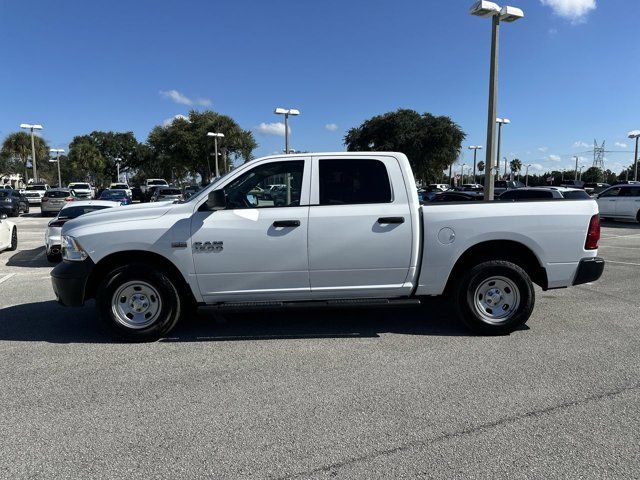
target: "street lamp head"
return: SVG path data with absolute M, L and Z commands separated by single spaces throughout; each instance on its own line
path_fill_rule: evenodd
M 500 14 L 500 20 L 504 22 L 513 22 L 520 19 L 524 17 L 524 14 L 522 10 L 518 8 L 509 6 L 506 6 L 501 9 Z
M 500 6 L 493 2 L 483 0 L 475 2 L 470 9 L 470 14 L 481 17 L 492 17 L 496 15 L 500 14 L 501 10 Z
M 469 146 L 468 149 L 471 150 L 479 150 L 483 148 L 482 146 Z
M 207 132 L 207 136 L 210 137 L 224 138 L 224 134 L 222 133 L 211 132 Z
M 274 111 L 275 114 L 286 114 L 290 112 L 286 109 L 278 107 Z
M 300 115 L 300 111 L 297 109 L 290 109 L 289 112 L 290 115 Z
M 22 123 L 24 124 L 20 124 L 20 128 L 26 129 L 41 130 L 43 129 L 43 126 L 38 124 L 30 124 Z
M 496 122 L 500 124 L 509 124 L 511 123 L 509 119 L 507 118 L 496 118 Z
M 640 130 L 634 130 L 628 133 L 628 138 L 633 139 L 640 137 Z
M 53 153 L 63 153 L 66 151 L 63 149 L 50 149 L 50 152 Z

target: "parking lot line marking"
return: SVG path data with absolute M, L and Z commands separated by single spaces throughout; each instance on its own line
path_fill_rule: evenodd
M 5 277 L 0 278 L 0 284 L 9 279 L 15 275 L 15 273 L 11 273 L 4 276 Z
M 599 245 L 599 248 L 607 247 L 608 248 L 629 249 L 632 250 L 640 250 L 640 247 L 630 247 L 622 246 L 604 245 Z
M 636 266 L 640 266 L 640 263 L 624 262 L 608 260 L 605 261 L 608 263 L 619 264 Z
M 603 237 L 610 238 L 624 238 L 631 237 L 640 236 L 640 234 L 619 235 L 602 234 Z

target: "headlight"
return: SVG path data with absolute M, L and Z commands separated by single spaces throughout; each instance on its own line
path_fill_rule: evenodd
M 88 256 L 86 252 L 73 236 L 67 236 L 63 235 L 61 245 L 62 243 L 62 256 L 64 260 L 73 261 L 84 261 Z
M 11 203 L 12 199 L 11 201 L 11 198 L 6 198 L 5 197 L 4 202 L 9 203 Z

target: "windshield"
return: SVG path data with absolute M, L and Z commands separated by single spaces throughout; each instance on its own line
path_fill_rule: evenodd
M 119 198 L 123 198 L 127 196 L 125 191 L 121 190 L 107 190 L 101 193 L 100 198 L 102 199 Z
M 574 191 L 570 191 L 562 192 L 563 195 L 565 199 L 591 199 L 591 198 L 588 193 L 582 190 L 576 190 Z
M 90 189 L 90 188 L 89 184 L 85 183 L 71 183 L 70 185 L 69 183 L 69 188 L 76 189 Z
M 148 185 L 167 185 L 167 182 L 163 180 L 149 180 L 148 183 Z
M 159 190 L 159 195 L 181 195 L 181 191 L 178 189 L 163 189 Z
M 89 205 L 87 206 L 70 206 L 62 209 L 58 216 L 58 219 L 72 219 L 85 214 L 95 211 L 105 209 L 110 207 L 103 205 Z
M 70 191 L 56 190 L 48 190 L 44 195 L 44 197 L 51 198 L 64 198 L 70 195 Z
M 29 191 L 41 191 L 46 190 L 46 187 L 43 185 L 34 185 L 30 186 L 27 186 L 26 190 Z

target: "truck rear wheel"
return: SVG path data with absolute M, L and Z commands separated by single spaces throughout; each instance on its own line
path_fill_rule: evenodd
M 96 304 L 100 318 L 109 328 L 127 340 L 138 341 L 147 341 L 157 339 L 167 334 L 175 327 L 183 311 L 183 303 L 180 297 L 178 289 L 174 281 L 163 271 L 145 264 L 131 264 L 114 269 L 108 274 L 98 289 L 96 297 Z
M 507 334 L 517 329 L 526 323 L 532 313 L 535 301 L 535 294 L 532 282 L 526 272 L 515 264 L 508 261 L 496 260 L 480 263 L 463 274 L 457 282 L 455 293 L 455 304 L 458 316 L 462 322 L 474 332 L 485 335 L 498 335 Z

